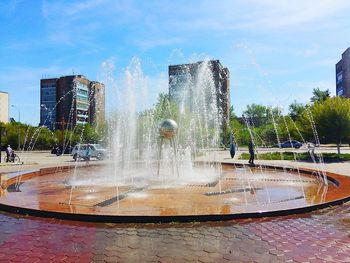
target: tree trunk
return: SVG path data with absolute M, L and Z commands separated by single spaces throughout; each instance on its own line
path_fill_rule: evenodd
M 340 150 L 340 143 L 338 140 L 337 145 L 337 151 L 340 158 L 340 153 L 341 155 Z

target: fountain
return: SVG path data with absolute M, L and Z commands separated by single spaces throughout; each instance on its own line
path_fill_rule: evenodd
M 177 123 L 174 120 L 168 119 L 161 122 L 159 130 L 160 138 L 159 152 L 158 159 L 157 177 L 158 175 L 159 177 L 161 159 L 162 155 L 163 140 L 165 139 L 169 139 L 174 152 L 174 156 L 173 157 L 176 169 L 177 178 L 178 176 L 179 178 L 179 173 L 177 155 L 177 145 L 175 139 L 175 137 L 178 127 Z
M 239 218 L 278 215 L 308 211 L 329 205 L 343 202 L 349 198 L 347 192 L 350 182 L 345 176 L 323 173 L 309 169 L 305 169 L 259 165 L 254 167 L 235 162 L 224 163 L 217 148 L 220 144 L 221 114 L 217 109 L 216 91 L 208 62 L 202 63 L 194 80 L 184 71 L 176 103 L 166 97 L 161 97 L 153 109 L 143 110 L 139 108 L 146 99 L 147 81 L 142 72 L 140 61 L 134 60 L 126 70 L 124 81 L 120 84 L 109 74 L 103 81 L 114 93 L 115 106 L 110 115 L 110 156 L 105 162 L 74 163 L 70 165 L 43 169 L 29 172 L 25 171 L 1 177 L 0 209 L 13 212 L 43 216 L 80 220 L 123 222 L 155 222 L 209 220 L 223 220 Z

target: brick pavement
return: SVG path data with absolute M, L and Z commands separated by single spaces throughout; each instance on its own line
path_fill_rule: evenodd
M 118 224 L 77 222 L 53 219 L 48 219 L 25 216 L 21 216 L 0 212 L 0 262 L 176 262 L 350 262 L 350 202 L 346 204 L 300 215 L 269 218 L 238 220 L 226 222 L 204 223 L 142 224 Z M 349 175 L 349 163 L 325 165 L 327 170 Z M 49 156 L 50 160 L 57 162 L 56 158 Z M 54 164 L 41 164 L 46 167 Z M 227 161 L 224 155 L 220 159 Z M 9 171 L 17 168 L 9 167 Z M 4 173 L 7 167 L 2 167 Z M 68 160 L 60 159 L 63 163 Z
M 89 223 L 21 216 L 4 213 L 0 213 L 0 262 L 350 262 L 350 203 L 305 214 L 281 217 L 238 220 L 227 222 L 151 224 L 129 224 Z

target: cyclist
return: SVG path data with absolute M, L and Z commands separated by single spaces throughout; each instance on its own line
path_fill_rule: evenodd
M 14 153 L 10 145 L 8 145 L 8 147 L 6 149 L 6 157 L 7 155 L 6 159 L 6 162 L 13 162 L 14 160 Z

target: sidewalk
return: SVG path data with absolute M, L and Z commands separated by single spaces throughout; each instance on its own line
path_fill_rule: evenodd
M 23 171 L 51 167 L 56 167 L 61 165 L 65 165 L 74 164 L 74 162 L 71 156 L 67 155 L 56 156 L 55 154 L 52 154 L 48 151 L 33 151 L 31 152 L 16 152 L 19 156 L 22 164 L 4 163 L 0 163 L 0 173 L 5 173 Z
M 262 160 L 256 159 L 255 162 L 256 165 L 262 164 L 282 166 L 288 167 L 309 168 L 331 172 L 336 173 L 343 175 L 350 176 L 350 162 L 345 162 L 323 163 L 301 162 L 297 161 L 277 160 Z M 228 150 L 224 151 L 216 151 L 211 152 L 209 156 L 201 157 L 197 159 L 203 161 L 208 161 L 212 160 L 221 162 L 232 163 L 239 163 L 248 164 L 248 160 L 243 160 L 237 159 L 242 152 L 243 151 L 238 151 L 233 159 L 231 158 Z

